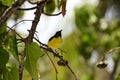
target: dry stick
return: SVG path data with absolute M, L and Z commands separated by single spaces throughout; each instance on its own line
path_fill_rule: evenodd
M 120 50 L 120 47 L 117 47 L 113 48 L 106 52 L 106 54 L 111 53 L 117 50 Z
M 34 21 L 32 20 L 22 20 L 16 23 L 11 27 L 7 26 L 9 29 L 7 32 L 11 31 L 10 30 L 14 32 L 15 34 L 16 32 L 16 36 L 17 35 L 22 39 L 17 39 L 20 40 L 24 40 L 22 36 L 17 33 L 14 29 L 11 28 L 13 28 L 20 23 L 26 21 Z
M 57 16 L 61 14 L 62 12 L 57 13 L 55 14 L 51 14 L 43 12 L 44 15 L 51 16 Z
M 4 23 L 12 14 L 13 13 L 27 0 L 17 0 L 14 4 L 7 9 L 6 10 L 0 18 L 0 24 L 1 26 L 3 22 Z
M 56 74 L 56 80 L 58 80 L 58 75 L 57 77 L 58 72 L 56 67 L 54 63 L 48 53 L 47 51 L 46 53 L 53 66 L 55 70 Z
M 21 10 L 26 11 L 33 10 L 37 8 L 37 6 L 33 6 L 35 7 L 27 8 L 19 8 L 16 10 Z M 61 14 L 63 13 L 61 12 L 53 14 L 48 14 L 50 13 L 43 12 L 44 15 L 51 16 L 57 16 Z
M 37 5 L 37 9 L 36 10 L 34 19 L 32 23 L 31 29 L 30 29 L 28 37 L 24 40 L 25 44 L 25 47 L 23 55 L 21 55 L 21 59 L 19 67 L 19 72 L 20 74 L 19 73 L 20 79 L 18 80 L 22 80 L 23 73 L 24 67 L 24 59 L 26 56 L 26 47 L 32 42 L 33 42 L 34 33 L 35 33 L 38 23 L 40 19 L 41 14 L 43 10 L 44 4 L 46 2 L 42 2 L 38 4 Z
M 9 29 L 10 30 L 12 31 L 22 39 L 23 39 L 21 35 L 19 35 L 16 31 L 11 28 L 7 26 Z
M 69 69 L 73 76 L 74 76 L 75 80 L 79 80 L 71 68 L 67 63 L 66 65 L 68 69 Z
M 13 28 L 20 23 L 26 21 L 34 21 L 32 20 L 22 20 L 14 24 L 11 28 L 12 29 Z
M 42 3 L 38 4 L 35 14 L 35 17 L 32 23 L 32 26 L 29 32 L 29 34 L 27 38 L 28 39 L 28 43 L 31 43 L 33 40 L 34 34 L 36 30 L 38 22 L 39 22 L 42 11 L 43 13 L 44 2 L 40 2 Z
M 7 26 L 9 28 L 8 32 L 11 30 L 12 31 L 18 35 L 21 39 L 23 39 L 21 35 L 19 35 L 16 31 L 11 28 L 13 28 L 20 23 L 26 21 L 34 21 L 32 20 L 22 20 L 16 23 L 11 27 Z
M 35 7 L 27 8 L 19 8 L 16 10 L 21 10 L 25 11 L 32 10 L 37 8 L 37 6 L 33 6 Z
M 49 47 L 47 45 L 40 42 L 39 39 L 38 39 L 34 37 L 34 38 L 41 46 L 42 47 Z

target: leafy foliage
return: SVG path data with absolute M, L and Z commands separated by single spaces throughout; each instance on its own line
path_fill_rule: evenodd
M 37 61 L 41 55 L 42 52 L 41 51 L 39 46 L 37 45 L 39 44 L 37 44 L 33 42 L 32 44 L 31 42 L 30 46 L 29 44 L 27 48 L 26 46 L 26 51 L 27 55 L 26 53 L 27 56 L 25 62 L 25 67 L 33 78 L 34 80 L 38 80 L 38 72 L 37 68 L 36 64 L 37 66 Z
M 106 26 L 107 27 L 103 29 L 102 27 L 106 27 L 104 26 L 106 25 L 102 26 L 103 23 L 100 23 L 100 21 L 104 20 L 100 17 L 99 17 L 97 13 L 98 13 L 97 9 L 96 9 L 92 6 L 88 6 L 86 5 L 81 8 L 75 10 L 75 16 L 76 16 L 75 20 L 77 28 L 80 30 L 80 43 L 79 48 L 80 54 L 82 54 L 85 58 L 86 60 L 88 56 L 88 60 L 90 57 L 90 55 L 93 50 L 97 48 L 95 47 L 99 47 L 98 52 L 100 51 L 100 53 L 104 53 L 103 52 L 110 49 L 114 47 L 120 46 L 119 44 L 119 40 L 118 42 L 120 36 L 119 33 L 119 28 L 116 29 L 118 30 L 114 29 L 118 26 L 119 26 L 119 22 L 112 21 L 114 22 L 110 23 L 105 22 L 104 24 L 107 24 L 109 26 Z M 92 16 L 95 20 L 96 19 L 93 23 L 91 20 Z M 115 26 L 114 24 L 115 22 Z M 81 12 L 78 12 L 79 11 Z
M 45 5 L 45 12 L 47 13 L 51 13 L 55 10 L 56 6 L 55 1 L 53 0 L 47 0 L 46 4 Z
M 2 71 L 6 66 L 7 61 L 8 63 L 9 56 L 8 52 L 1 47 L 0 48 L 0 72 L 2 72 Z
M 0 34 L 3 34 L 6 30 L 6 23 L 5 23 L 1 25 Z
M 10 50 L 13 55 L 16 59 L 17 60 L 19 60 L 18 55 L 18 50 L 17 43 L 16 34 L 11 32 L 10 34 L 9 32 L 9 44 Z
M 8 6 L 12 5 L 13 1 L 14 0 L 0 0 L 0 2 L 3 4 L 1 5 Z
M 118 75 L 115 80 L 120 80 L 120 76 Z
M 79 44 L 76 45 L 78 46 L 77 48 L 78 53 L 82 56 L 87 63 L 89 65 L 86 65 L 88 69 L 93 70 L 90 72 L 89 70 L 86 74 L 85 72 L 86 78 L 93 75 L 94 77 L 94 73 L 91 73 L 92 72 L 94 71 L 93 67 L 90 62 L 91 59 L 94 54 L 97 54 L 99 56 L 110 55 L 106 53 L 109 49 L 110 50 L 115 47 L 119 47 L 120 45 L 119 41 L 120 39 L 119 30 L 120 32 L 120 27 L 117 26 L 120 26 L 119 21 L 115 21 L 107 22 L 105 18 L 102 18 L 105 16 L 99 15 L 102 13 L 96 8 L 99 8 L 91 5 L 86 4 L 88 5 L 81 6 L 83 7 L 77 8 L 75 10 L 75 24 L 76 22 L 77 31 L 79 31 L 80 32 L 76 34 L 80 35 L 76 38 L 79 40 Z M 117 53 L 114 55 L 118 56 L 120 55 L 118 50 L 117 51 L 112 53 Z M 119 58 L 118 57 L 114 57 L 115 59 L 119 61 Z M 117 62 L 118 61 L 114 61 L 115 66 Z M 116 71 L 118 69 L 114 67 L 113 67 Z M 108 71 L 108 76 L 109 74 L 109 73 L 112 74 Z M 111 75 L 109 76 L 115 76 L 113 75 L 115 74 Z M 87 75 L 87 73 L 90 73 L 90 74 Z M 109 78 L 107 79 L 109 80 Z M 97 80 L 99 80 L 98 78 Z M 84 74 L 83 75 L 84 77 Z
M 3 74 L 3 80 L 19 80 L 19 73 L 18 69 L 14 66 L 12 67 L 6 67 L 8 68 L 4 69 Z

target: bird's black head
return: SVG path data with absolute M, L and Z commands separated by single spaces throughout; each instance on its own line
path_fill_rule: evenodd
M 61 37 L 62 36 L 61 33 L 62 30 L 58 31 L 57 31 L 54 36 L 53 36 L 48 40 L 50 41 L 54 38 Z
M 57 31 L 54 36 L 55 37 L 59 37 L 60 36 L 61 38 L 61 34 L 62 30 L 58 31 Z

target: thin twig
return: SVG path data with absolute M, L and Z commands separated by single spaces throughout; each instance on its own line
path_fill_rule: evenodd
M 41 47 L 45 46 L 43 47 L 49 47 L 47 45 L 42 43 L 43 42 L 38 41 L 40 40 L 38 39 L 34 37 L 34 38 L 41 46 Z
M 12 31 L 22 39 L 23 39 L 21 35 L 19 35 L 16 31 L 11 28 L 7 26 L 9 29 L 10 30 Z
M 53 66 L 55 70 L 56 74 L 56 80 L 58 80 L 57 74 L 58 74 L 57 68 L 56 67 L 54 63 L 49 55 L 47 51 L 46 52 L 46 53 Z
M 33 6 L 35 7 L 27 8 L 19 8 L 16 10 L 23 10 L 24 11 L 33 10 L 37 8 L 37 6 Z
M 13 28 L 20 23 L 26 21 L 34 21 L 32 20 L 22 20 L 14 24 L 11 28 L 12 29 Z
M 69 69 L 73 76 L 74 76 L 75 80 L 79 80 L 71 68 L 67 63 L 66 66 L 68 69 Z
M 51 16 L 57 16 L 61 14 L 62 12 L 57 13 L 55 14 L 51 14 L 43 12 L 44 15 Z
M 113 52 L 117 50 L 120 50 L 120 47 L 116 47 L 114 48 L 113 48 L 106 52 L 105 54 L 108 54 Z

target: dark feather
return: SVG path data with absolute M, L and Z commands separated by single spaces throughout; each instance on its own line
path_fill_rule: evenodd
M 54 38 L 61 37 L 62 36 L 61 33 L 62 30 L 58 31 L 57 31 L 54 36 L 53 36 L 48 40 L 50 41 Z

